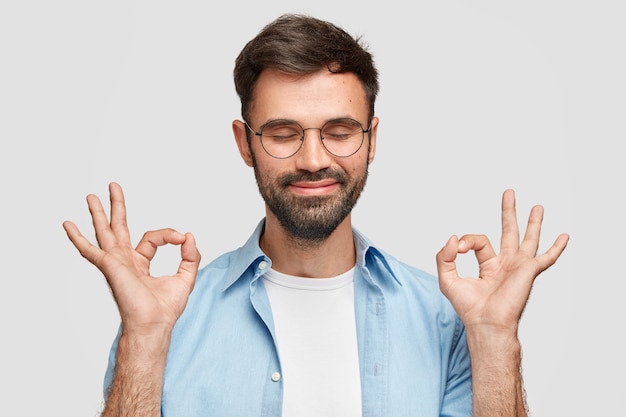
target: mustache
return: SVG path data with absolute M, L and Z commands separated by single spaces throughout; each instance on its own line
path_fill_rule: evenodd
M 347 183 L 347 174 L 341 170 L 326 168 L 316 172 L 300 171 L 286 174 L 280 177 L 279 182 L 283 187 L 296 182 L 313 182 L 328 179 L 334 180 L 341 184 Z

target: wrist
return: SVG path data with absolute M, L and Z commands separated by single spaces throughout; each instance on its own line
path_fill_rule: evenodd
M 122 355 L 132 362 L 138 364 L 145 363 L 146 366 L 154 366 L 165 362 L 171 338 L 171 327 L 167 326 L 133 327 L 128 328 L 122 325 L 122 332 L 119 339 L 118 346 L 118 356 Z
M 468 346 L 474 363 L 481 360 L 487 361 L 491 363 L 503 362 L 513 362 L 518 366 L 520 361 L 521 353 L 521 344 L 518 337 L 516 329 L 502 329 L 491 326 L 475 326 L 466 328 Z

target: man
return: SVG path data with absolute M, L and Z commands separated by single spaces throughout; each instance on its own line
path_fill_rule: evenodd
M 362 416 L 526 416 L 517 326 L 535 277 L 557 261 L 569 238 L 561 234 L 547 252 L 537 256 L 543 208 L 532 208 L 524 238 L 519 241 L 513 190 L 504 191 L 502 202 L 502 237 L 499 255 L 483 235 L 452 236 L 437 255 L 438 279 L 402 263 L 367 241 L 351 224 L 351 211 L 365 185 L 370 162 L 375 156 L 378 122 L 373 109 L 379 85 L 372 57 L 359 42 L 334 25 L 306 16 L 284 15 L 264 28 L 239 54 L 234 71 L 236 89 L 241 99 L 243 120 L 232 123 L 236 144 L 245 163 L 253 168 L 266 208 L 265 217 L 245 245 L 199 269 L 200 257 L 192 234 L 166 229 L 147 232 L 135 248 L 131 247 L 122 187 L 110 184 L 111 217 L 110 223 L 97 196 L 87 196 L 99 247 L 92 245 L 72 222 L 64 222 L 65 231 L 80 253 L 102 271 L 113 292 L 121 317 L 120 332 L 114 343 L 107 372 L 105 416 Z M 151 278 L 148 267 L 159 245 L 181 245 L 181 262 L 176 276 Z M 480 266 L 480 279 L 460 279 L 455 268 L 456 255 L 474 250 Z

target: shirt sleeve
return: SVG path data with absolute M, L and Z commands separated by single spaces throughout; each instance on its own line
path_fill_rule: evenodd
M 103 394 L 105 403 L 108 399 L 115 372 L 116 359 L 117 347 L 121 333 L 121 324 L 118 331 L 118 332 L 112 344 L 109 354 L 108 362 L 104 377 L 103 386 Z
M 466 333 L 463 325 L 459 320 L 457 324 L 458 332 L 458 336 L 450 354 L 448 378 L 441 411 L 441 417 L 472 417 L 472 393 L 470 356 L 467 344 Z

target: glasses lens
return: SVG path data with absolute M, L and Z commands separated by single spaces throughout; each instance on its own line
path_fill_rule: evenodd
M 277 158 L 286 158 L 291 156 L 299 150 L 302 144 L 302 139 L 304 135 L 303 130 L 299 125 L 293 122 L 276 120 L 271 122 L 264 126 L 261 132 L 261 143 L 266 152 Z
M 322 142 L 327 150 L 332 154 L 337 156 L 344 157 L 349 156 L 357 152 L 361 147 L 364 137 L 364 133 L 361 124 L 355 120 L 351 119 L 340 119 L 327 122 L 321 129 Z

